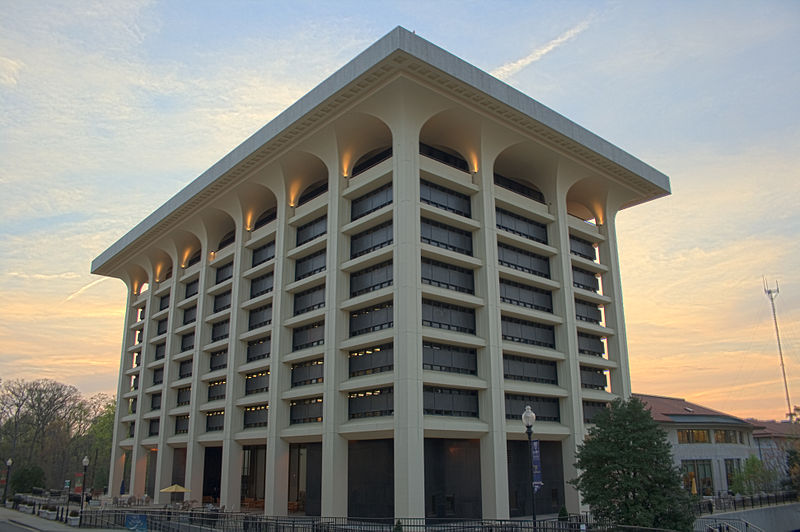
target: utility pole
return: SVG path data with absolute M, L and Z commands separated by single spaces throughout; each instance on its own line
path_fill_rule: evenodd
M 783 355 L 775 307 L 775 299 L 779 293 L 779 287 L 777 281 L 776 281 L 774 289 L 769 288 L 765 277 L 763 280 L 764 286 L 764 291 L 770 301 L 777 342 L 784 385 L 787 405 L 787 416 L 790 421 L 794 421 L 795 415 L 791 406 Z

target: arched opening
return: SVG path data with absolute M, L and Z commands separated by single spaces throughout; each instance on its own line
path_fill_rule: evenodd
M 353 166 L 351 177 L 354 177 L 364 172 L 388 159 L 392 157 L 392 146 L 390 145 L 371 150 L 359 158 Z
M 337 140 L 340 147 L 342 174 L 346 177 L 354 177 L 364 172 L 386 160 L 392 156 L 392 136 L 389 127 L 382 121 L 374 116 L 362 113 L 350 113 L 341 119 L 336 125 Z
M 327 193 L 328 189 L 328 170 L 324 163 L 317 156 L 304 152 L 292 152 L 283 159 L 282 163 L 290 206 L 297 207 Z
M 309 202 L 315 198 L 320 196 L 328 191 L 328 180 L 326 178 L 313 183 L 304 190 L 299 197 L 297 205 L 299 206 Z
M 466 111 L 451 109 L 437 114 L 428 120 L 420 130 L 419 141 L 419 151 L 422 155 L 467 173 L 478 171 L 478 157 L 480 142 L 480 130 L 479 119 Z
M 178 231 L 173 238 L 174 245 L 177 252 L 177 265 L 181 268 L 188 268 L 201 261 L 202 250 L 200 241 L 196 235 L 187 231 Z
M 499 154 L 494 163 L 493 173 L 494 185 L 546 205 L 546 197 L 542 191 L 543 185 L 552 179 L 556 172 L 557 166 L 557 159 L 552 153 L 533 143 L 522 143 L 510 147 Z
M 264 186 L 256 183 L 244 183 L 239 190 L 239 198 L 242 205 L 244 216 L 244 226 L 246 231 L 254 231 L 264 226 L 273 221 L 277 218 L 277 200 L 274 193 Z
M 130 282 L 129 284 L 132 294 L 136 296 L 140 295 L 149 289 L 149 278 L 147 272 L 141 267 L 137 265 L 131 265 L 127 272 Z
M 208 251 L 217 253 L 231 245 L 236 241 L 236 225 L 233 219 L 228 213 L 218 209 L 208 209 L 203 215 L 203 221 L 205 225 L 208 237 L 208 243 L 210 247 L 213 247 Z
M 154 282 L 159 283 L 171 278 L 173 273 L 172 259 L 170 257 L 164 250 L 155 250 L 149 254 L 150 262 L 151 260 Z
M 605 219 L 605 207 L 607 198 L 608 190 L 607 184 L 600 179 L 592 178 L 585 178 L 572 185 L 567 194 L 566 199 L 566 203 L 568 214 L 591 224 L 602 225 Z

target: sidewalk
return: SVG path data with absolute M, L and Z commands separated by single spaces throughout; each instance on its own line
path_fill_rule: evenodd
M 17 525 L 41 532 L 76 532 L 81 529 L 76 527 L 72 527 L 60 522 L 49 520 L 2 507 L 0 507 L 0 522 L 6 521 L 11 523 Z M 111 532 L 113 529 L 92 529 L 92 532 Z

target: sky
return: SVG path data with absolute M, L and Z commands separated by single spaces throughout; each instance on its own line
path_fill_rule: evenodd
M 123 282 L 89 274 L 90 261 L 234 147 L 398 24 L 486 71 L 670 176 L 673 195 L 619 213 L 617 221 L 633 392 L 680 397 L 742 417 L 782 419 L 786 409 L 775 331 L 762 279 L 781 288 L 775 300 L 792 402 L 800 405 L 800 207 L 800 2 L 676 1 L 527 1 L 331 2 L 75 0 L 25 2 L 0 0 L 0 367 L 0 378 L 50 378 L 75 385 L 84 393 L 115 393 L 126 301 Z

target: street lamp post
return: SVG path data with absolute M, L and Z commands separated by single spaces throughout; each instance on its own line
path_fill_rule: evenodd
M 529 445 L 529 454 L 530 488 L 531 492 L 532 514 L 533 527 L 536 528 L 535 490 L 533 463 L 533 454 L 532 427 L 535 421 L 536 417 L 530 406 L 526 406 L 525 410 L 521 417 L 523 423 L 526 428 L 526 433 Z
M 7 467 L 6 480 L 3 497 L 3 504 L 5 504 L 7 498 L 8 486 L 10 482 L 10 471 L 13 464 L 13 458 L 8 458 L 6 462 Z
M 83 461 L 82 459 L 83 471 L 82 487 L 81 496 L 81 503 L 79 517 L 79 528 L 81 527 L 82 521 L 84 502 L 86 486 L 86 475 L 89 462 L 88 456 L 84 456 Z

